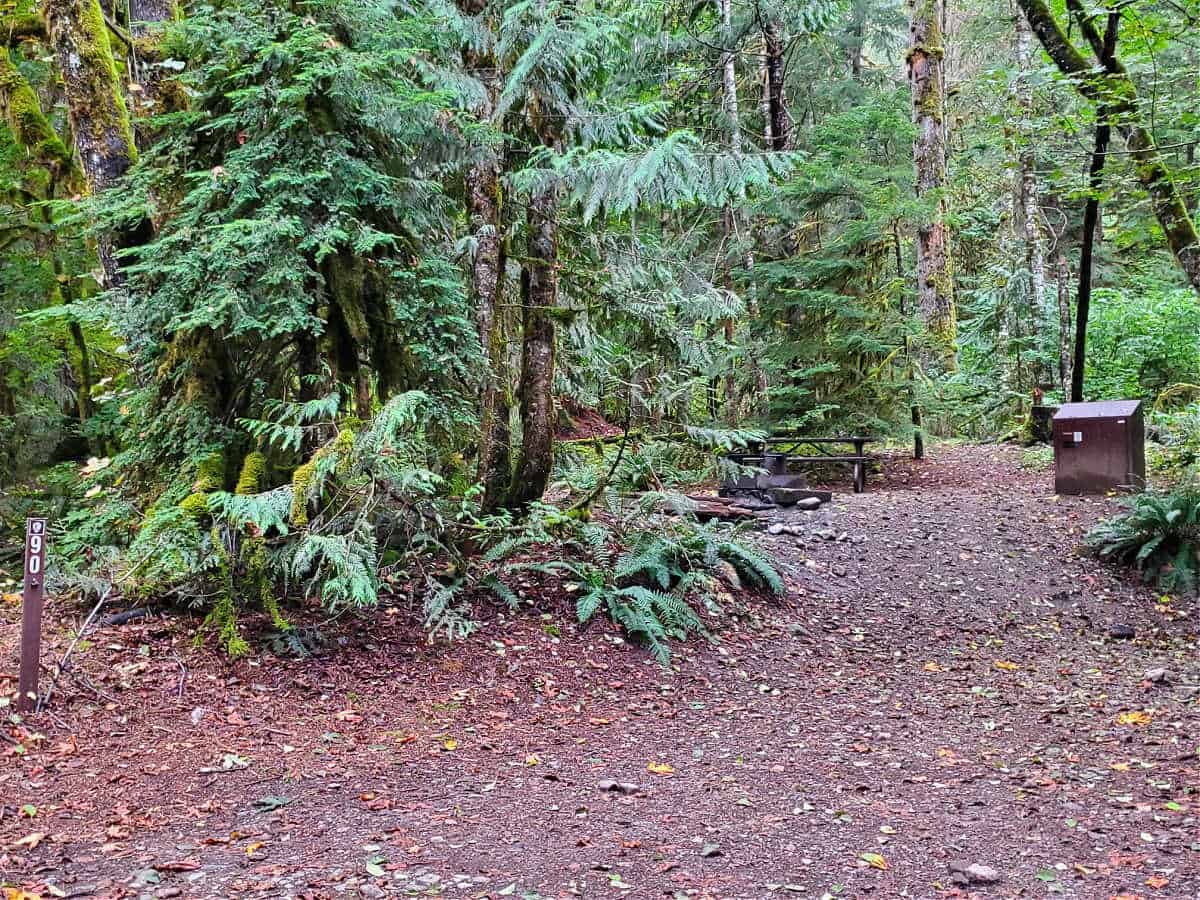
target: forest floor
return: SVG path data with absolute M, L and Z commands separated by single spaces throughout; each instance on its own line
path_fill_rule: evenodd
M 0 743 L 0 877 L 47 896 L 280 897 L 946 897 L 1192 898 L 1200 895 L 1200 680 L 1195 609 L 1166 600 L 1075 551 L 1083 532 L 1114 500 L 1053 497 L 1047 473 L 1021 470 L 1018 449 L 938 448 L 924 464 L 893 458 L 864 495 L 838 494 L 832 509 L 781 516 L 797 533 L 758 538 L 775 554 L 790 583 L 787 599 L 753 602 L 723 630 L 720 645 L 691 644 L 666 672 L 604 625 L 578 632 L 566 604 L 544 616 L 487 611 L 481 633 L 452 647 L 426 645 L 404 610 L 383 610 L 367 629 L 350 630 L 338 653 L 296 662 L 263 656 L 232 663 L 190 645 L 191 621 L 150 620 L 104 629 L 86 647 L 32 736 L 14 728 L 24 747 Z M 60 654 L 80 616 L 60 609 L 48 653 Z M 0 660 L 15 658 L 16 615 L 0 612 Z

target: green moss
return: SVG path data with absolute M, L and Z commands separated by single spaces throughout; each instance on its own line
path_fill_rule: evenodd
M 137 155 L 131 120 L 124 98 L 108 31 L 99 0 L 76 0 L 72 5 L 78 9 L 79 29 L 77 33 L 77 47 L 81 61 L 80 69 L 90 81 L 90 93 L 96 102 L 85 119 L 92 122 L 94 136 L 100 138 L 111 130 L 118 131 L 126 146 L 130 162 L 134 161 Z M 62 4 L 66 0 L 50 0 L 51 4 Z
M 298 528 L 304 528 L 308 523 L 308 499 L 315 473 L 316 465 L 321 455 L 319 450 L 311 460 L 297 467 L 292 477 L 293 495 L 290 516 L 291 523 Z
M 250 644 L 238 633 L 236 608 L 234 602 L 232 572 L 228 553 L 225 548 L 219 529 L 214 527 L 211 532 L 211 540 L 217 559 L 218 600 L 204 620 L 197 634 L 195 642 L 199 646 L 203 641 L 205 634 L 212 630 L 216 631 L 219 643 L 232 659 L 250 653 Z
M 196 518 L 201 518 L 209 513 L 208 500 L 208 494 L 201 492 L 195 492 L 184 498 L 178 505 L 181 510 Z
M 236 611 L 231 593 L 223 592 L 218 601 L 206 618 L 196 639 L 197 644 L 202 643 L 204 633 L 211 629 L 216 631 L 219 644 L 231 658 L 235 659 L 248 654 L 250 650 L 249 643 L 238 633 Z
M 243 496 L 257 494 L 261 489 L 263 475 L 266 467 L 266 458 L 261 452 L 255 451 L 246 455 L 236 486 L 236 493 Z
M 222 452 L 216 451 L 203 458 L 197 465 L 197 477 L 192 489 L 197 492 L 210 492 L 220 490 L 224 487 L 225 460 Z
M 276 597 L 269 571 L 265 540 L 260 537 L 248 538 L 246 545 L 246 577 L 248 588 L 247 594 L 254 595 L 271 620 L 273 626 L 276 630 L 283 631 L 289 630 L 292 626 L 283 615 Z
M 0 46 L 0 98 L 3 102 L 6 120 L 12 133 L 33 159 L 44 165 L 56 168 L 63 172 L 73 171 L 73 156 L 51 125 L 42 111 L 36 94 L 14 63 L 7 48 Z

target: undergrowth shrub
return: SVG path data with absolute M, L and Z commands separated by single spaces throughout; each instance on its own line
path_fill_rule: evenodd
M 204 614 L 195 640 L 213 639 L 233 658 L 252 651 L 239 618 L 248 610 L 262 615 L 272 627 L 271 645 L 305 653 L 315 642 L 292 624 L 287 608 L 319 609 L 332 616 L 372 608 L 382 596 L 408 598 L 417 606 L 430 637 L 462 638 L 477 628 L 470 605 L 486 591 L 515 607 L 520 601 L 508 582 L 519 573 L 535 571 L 568 581 L 578 596 L 577 613 L 582 624 L 603 613 L 664 662 L 670 640 L 710 634 L 702 615 L 717 613 L 718 580 L 778 592 L 784 587 L 771 564 L 727 526 L 701 525 L 688 513 L 692 500 L 661 490 L 629 495 L 645 484 L 680 483 L 714 471 L 719 443 L 707 439 L 673 448 L 657 440 L 649 454 L 636 449 L 626 469 L 613 452 L 573 458 L 565 505 L 536 504 L 521 519 L 508 512 L 480 517 L 477 488 L 455 491 L 448 473 L 461 480 L 461 469 L 446 469 L 427 438 L 432 421 L 446 418 L 437 401 L 414 390 L 391 399 L 366 423 L 341 414 L 337 394 L 306 401 L 270 403 L 263 418 L 238 423 L 254 446 L 239 455 L 234 446 L 200 448 L 144 512 L 121 500 L 117 487 L 125 468 L 116 462 L 88 476 L 98 499 L 69 515 L 58 558 L 59 584 L 99 593 L 106 587 L 139 602 L 170 602 Z M 646 460 L 654 460 L 648 482 Z
M 1099 556 L 1137 567 L 1146 581 L 1153 581 L 1163 590 L 1181 593 L 1200 593 L 1200 482 L 1193 478 L 1169 492 L 1150 492 L 1139 494 L 1125 501 L 1123 512 L 1098 524 L 1088 535 L 1087 543 Z
M 1158 406 L 1151 414 L 1148 432 L 1154 442 L 1149 448 L 1148 461 L 1153 471 L 1164 476 L 1169 481 L 1174 482 L 1182 480 L 1190 469 L 1194 468 L 1200 460 L 1200 402 L 1171 410 L 1169 396 L 1165 401 L 1161 395 Z M 1191 388 L 1191 385 L 1176 385 L 1175 388 Z
M 699 523 L 689 515 L 687 497 L 656 492 L 644 494 L 636 502 L 624 500 L 616 490 L 609 487 L 596 514 L 582 517 L 551 506 L 537 505 L 518 529 L 508 529 L 478 560 L 468 566 L 468 573 L 439 600 L 449 602 L 451 594 L 484 588 L 515 609 L 520 601 L 510 582 L 518 575 L 535 572 L 566 579 L 567 591 L 577 595 L 576 612 L 579 623 L 584 624 L 603 613 L 665 664 L 670 658 L 669 641 L 711 635 L 702 615 L 720 615 L 723 611 L 716 600 L 721 579 L 735 590 L 747 585 L 781 594 L 785 585 L 769 560 L 740 538 L 738 531 L 730 526 Z

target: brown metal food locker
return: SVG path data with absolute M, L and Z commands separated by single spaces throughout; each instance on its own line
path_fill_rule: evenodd
M 1102 493 L 1112 490 L 1142 490 L 1145 486 L 1144 422 L 1141 402 L 1134 400 L 1063 404 L 1053 418 L 1053 441 L 1056 469 L 1055 490 L 1063 494 L 1085 494 Z

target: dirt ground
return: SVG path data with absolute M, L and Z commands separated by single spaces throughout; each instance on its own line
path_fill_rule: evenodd
M 758 538 L 777 558 L 791 587 L 786 599 L 754 603 L 727 625 L 718 644 L 682 647 L 666 672 L 604 624 L 579 633 L 565 607 L 503 623 L 501 610 L 481 610 L 487 627 L 461 644 L 428 646 L 405 610 L 383 610 L 367 629 L 347 630 L 339 652 L 298 662 L 263 656 L 232 663 L 190 645 L 192 623 L 157 619 L 104 629 L 92 638 L 46 713 L 0 740 L 0 881 L 44 896 L 260 897 L 927 898 L 943 897 L 1192 898 L 1200 896 L 1199 672 L 1193 603 L 1161 597 L 1075 551 L 1083 532 L 1114 500 L 1053 497 L 1047 473 L 1023 471 L 1011 448 L 945 448 L 923 464 L 895 458 L 862 496 L 839 492 L 831 509 L 779 517 L 792 532 Z M 0 617 L 0 688 L 10 693 L 18 626 L 11 606 Z M 58 608 L 47 656 L 61 655 L 82 614 Z

